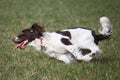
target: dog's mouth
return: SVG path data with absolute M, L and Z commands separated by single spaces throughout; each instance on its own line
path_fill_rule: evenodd
M 29 43 L 28 39 L 22 40 L 19 39 L 19 38 L 15 38 L 14 37 L 13 42 L 17 44 L 15 47 L 16 48 L 22 49 L 23 48 Z
M 22 43 L 17 44 L 15 48 L 23 49 L 28 43 L 28 40 L 27 39 L 21 42 Z

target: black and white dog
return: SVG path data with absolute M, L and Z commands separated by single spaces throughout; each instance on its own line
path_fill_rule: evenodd
M 109 39 L 112 32 L 112 25 L 110 21 L 107 17 L 102 17 L 100 18 L 101 28 L 99 30 L 100 34 L 98 35 L 96 35 L 94 31 L 87 29 L 83 28 L 67 29 L 59 31 L 53 32 L 49 32 L 45 31 L 45 28 L 40 26 L 37 24 L 36 23 L 31 26 L 33 27 L 26 29 L 22 30 L 21 34 L 20 34 L 12 40 L 19 45 L 16 46 L 16 48 L 23 48 L 27 45 L 32 46 L 37 50 L 44 50 L 45 53 L 51 57 L 53 57 L 66 63 L 69 63 L 75 60 L 79 60 L 88 61 L 92 60 L 93 57 L 96 57 L 102 54 L 102 52 L 99 47 L 98 44 L 98 42 L 102 40 Z M 82 54 L 82 49 L 89 49 L 91 52 L 85 55 Z

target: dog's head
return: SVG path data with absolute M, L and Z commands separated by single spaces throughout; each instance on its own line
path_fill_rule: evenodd
M 41 37 L 43 35 L 43 31 L 44 33 L 45 31 L 44 27 L 39 26 L 38 24 L 34 23 L 31 27 L 26 29 L 22 30 L 20 34 L 13 39 L 13 42 L 19 45 L 16 46 L 16 48 L 24 48 L 24 46 L 25 46 L 30 42 L 36 39 L 37 38 Z

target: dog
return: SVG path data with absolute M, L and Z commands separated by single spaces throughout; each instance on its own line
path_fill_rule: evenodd
M 83 28 L 78 27 L 80 28 L 67 29 L 54 32 L 49 32 L 45 31 L 45 27 L 40 26 L 36 23 L 35 23 L 29 28 L 22 30 L 20 34 L 16 37 L 13 40 L 13 42 L 17 44 L 16 48 L 20 48 L 21 49 L 28 45 L 29 46 L 33 46 L 35 49 L 40 51 L 43 50 L 45 54 L 49 55 L 49 56 L 57 59 L 66 63 L 70 63 L 74 61 L 75 60 L 91 61 L 94 57 L 98 57 L 99 56 L 103 53 L 101 49 L 100 49 L 98 45 L 99 41 L 106 40 L 104 39 L 109 39 L 112 33 L 112 25 L 108 17 L 101 17 L 100 20 L 101 28 L 100 26 L 99 33 L 101 34 L 97 35 L 96 35 L 94 31 L 89 29 Z M 82 50 L 84 49 L 88 49 L 91 51 L 83 56 Z

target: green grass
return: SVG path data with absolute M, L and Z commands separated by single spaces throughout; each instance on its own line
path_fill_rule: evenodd
M 0 80 L 120 80 L 120 51 L 119 53 L 120 47 L 120 0 L 0 0 Z M 11 39 L 19 33 L 22 29 L 27 28 L 33 24 L 35 22 L 46 26 L 46 30 L 50 31 L 54 31 L 63 29 L 76 27 L 81 26 L 95 30 L 98 34 L 98 28 L 100 27 L 99 22 L 99 17 L 101 17 L 102 16 L 108 16 L 111 20 L 114 26 L 114 31 L 113 35 L 109 41 L 104 41 L 100 43 L 100 48 L 103 50 L 104 54 L 99 58 L 90 62 L 76 62 L 72 64 L 66 64 L 64 63 L 48 57 L 48 56 L 41 52 L 34 51 L 31 47 L 29 47 L 24 50 L 19 50 L 15 49 L 14 44 L 11 40 Z

